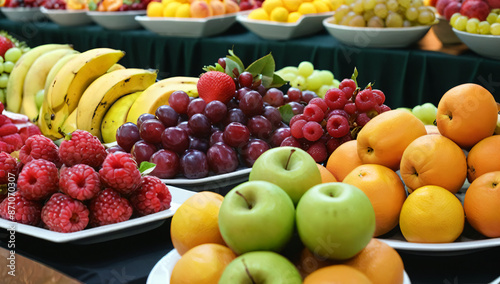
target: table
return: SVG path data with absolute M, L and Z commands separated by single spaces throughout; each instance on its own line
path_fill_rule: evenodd
M 410 107 L 427 102 L 437 104 L 441 96 L 449 89 L 460 84 L 470 82 L 478 83 L 489 89 L 498 101 L 500 101 L 500 61 L 482 57 L 471 52 L 463 44 L 443 47 L 432 32 L 417 44 L 404 49 L 386 49 L 356 48 L 343 45 L 324 31 L 308 37 L 284 41 L 264 40 L 249 32 L 237 22 L 224 34 L 207 38 L 193 38 L 163 37 L 142 29 L 123 31 L 110 31 L 96 25 L 73 27 L 61 27 L 51 22 L 41 22 L 15 23 L 5 19 L 0 19 L 0 28 L 27 42 L 31 46 L 49 43 L 71 43 L 78 52 L 97 47 L 107 47 L 125 50 L 127 55 L 119 62 L 128 67 L 159 69 L 159 79 L 171 76 L 199 76 L 204 66 L 214 64 L 218 58 L 227 55 L 228 49 L 233 49 L 246 65 L 271 52 L 275 60 L 277 69 L 287 66 L 296 66 L 303 60 L 311 61 L 317 69 L 331 70 L 337 79 L 350 78 L 355 66 L 359 72 L 358 82 L 364 86 L 370 82 L 374 82 L 374 87 L 382 90 L 386 93 L 387 103 L 390 107 Z

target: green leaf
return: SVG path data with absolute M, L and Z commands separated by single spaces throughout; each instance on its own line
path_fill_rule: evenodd
M 233 72 L 234 69 L 237 69 L 240 75 L 242 73 L 244 69 L 239 64 L 239 63 L 229 58 L 226 58 L 226 64 L 225 73 L 234 78 L 235 76 Z
M 273 80 L 270 86 L 268 87 L 270 88 L 275 87 L 273 88 L 278 88 L 282 86 L 288 82 L 289 81 L 284 80 L 282 77 L 275 73 L 273 75 Z
M 254 77 L 258 74 L 262 74 L 262 85 L 267 88 L 273 83 L 275 67 L 275 62 L 270 52 L 269 54 L 255 61 L 244 70 L 251 73 Z
M 216 63 L 216 65 L 214 69 L 215 71 L 224 72 L 225 72 L 224 68 L 218 63 Z
M 282 119 L 282 121 L 286 123 L 288 125 L 291 119 L 294 115 L 291 105 L 287 104 L 284 105 L 280 106 L 278 109 L 281 115 Z
M 354 69 L 353 75 L 352 73 L 351 79 L 356 83 L 356 87 L 358 87 L 357 79 L 358 73 L 356 66 Z
M 144 176 L 152 172 L 156 166 L 156 164 L 145 161 L 143 161 L 140 165 L 139 170 L 143 176 Z
M 232 50 L 228 50 L 229 55 L 226 56 L 226 60 L 229 59 L 235 62 L 240 68 L 239 67 L 240 73 L 245 69 L 243 68 L 245 68 L 243 63 L 239 57 L 235 55 L 233 50 L 231 49 Z

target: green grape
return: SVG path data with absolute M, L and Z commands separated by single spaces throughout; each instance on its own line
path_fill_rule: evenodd
M 412 0 L 411 2 L 411 6 L 416 7 L 414 8 L 418 8 L 424 6 L 423 3 L 423 1 L 421 0 Z
M 428 25 L 432 24 L 435 20 L 435 13 L 430 10 L 426 9 L 421 11 L 420 12 L 418 16 L 418 22 L 423 25 Z
M 460 16 L 462 15 L 459 13 L 454 13 L 451 17 L 449 22 L 450 24 L 454 23 L 455 20 Z
M 466 28 L 465 30 L 470 33 L 478 33 L 477 29 L 480 21 L 476 18 L 472 18 L 467 21 Z
M 5 105 L 6 103 L 6 95 L 4 89 L 0 89 L 0 102 Z
M 363 13 L 364 9 L 364 5 L 362 0 L 358 0 L 352 4 L 351 5 L 351 10 L 360 15 Z
M 344 1 L 346 5 L 349 5 L 355 2 L 355 0 L 346 0 Z
M 386 5 L 382 3 L 378 3 L 374 8 L 374 12 L 376 16 L 382 19 L 384 19 L 386 18 L 388 14 L 388 10 Z
M 299 75 L 305 78 L 306 78 L 313 73 L 314 69 L 314 65 L 311 62 L 307 61 L 302 61 L 298 66 L 297 68 L 298 74 Z
M 41 106 L 43 102 L 44 98 L 44 89 L 42 89 L 38 91 L 35 95 L 35 102 L 38 109 L 40 109 Z
M 402 7 L 407 8 L 410 6 L 411 2 L 411 0 L 398 0 L 398 2 Z
M 357 15 L 350 20 L 348 25 L 354 27 L 365 27 L 366 25 L 366 23 L 362 15 Z
M 3 62 L 4 72 L 9 73 L 12 71 L 15 65 L 16 64 L 10 61 L 6 61 L 4 63 Z
M 397 12 L 399 8 L 399 2 L 398 4 L 397 0 L 388 0 L 386 3 L 387 7 L 389 11 Z
M 490 27 L 490 33 L 493 35 L 500 35 L 500 23 L 493 23 Z
M 324 85 L 328 85 L 332 84 L 334 79 L 334 75 L 331 71 L 327 70 L 319 70 L 318 75 L 321 79 L 322 84 Z
M 0 74 L 0 88 L 6 88 L 7 86 L 8 81 L 9 77 L 9 75 L 5 73 L 4 72 L 1 76 Z
M 478 25 L 477 29 L 479 34 L 490 34 L 490 24 L 486 21 L 481 21 Z
M 315 70 L 310 76 L 306 78 L 306 85 L 307 85 L 309 90 L 315 91 L 319 89 L 321 87 L 322 83 L 321 76 L 319 75 L 319 71 Z
M 453 23 L 452 21 L 452 27 L 460 31 L 465 31 L 467 22 L 468 21 L 468 17 L 460 15 L 460 17 L 459 15 Z
M 295 79 L 297 75 L 294 73 L 282 73 L 284 74 L 279 74 L 283 80 L 291 82 L 291 81 Z
M 355 12 L 352 11 L 348 13 L 347 14 L 342 20 L 340 23 L 342 25 L 347 25 L 345 26 L 349 25 L 350 20 L 357 15 Z
M 380 18 L 376 16 L 375 16 L 371 18 L 367 21 L 367 26 L 369 27 L 373 27 L 380 28 L 384 27 L 384 21 Z
M 376 1 L 374 0 L 364 0 L 363 2 L 364 8 L 366 11 L 371 10 L 375 7 L 376 3 Z
M 496 22 L 498 17 L 498 14 L 491 12 L 490 12 L 487 17 L 486 20 L 488 23 L 492 24 Z
M 306 79 L 302 76 L 299 75 L 294 78 L 294 79 L 290 81 L 290 85 L 297 88 L 301 90 L 306 90 L 307 88 Z
M 1 55 L 0 57 L 0 63 L 3 63 L 4 61 L 4 59 Z
M 349 6 L 345 5 L 341 5 L 340 7 L 335 10 L 334 18 L 336 19 L 337 23 L 340 23 L 343 18 L 347 15 L 347 13 L 351 11 L 351 9 Z
M 367 21 L 373 17 L 375 16 L 375 14 L 373 10 L 367 10 L 363 15 L 364 20 Z
M 10 61 L 15 63 L 21 57 L 22 53 L 21 49 L 20 49 L 16 47 L 12 47 L 6 51 L 4 56 L 5 60 L 6 61 Z
M 3 63 L 0 63 L 0 74 L 3 73 L 4 69 L 4 67 Z
M 277 71 L 277 73 L 293 73 L 297 74 L 298 72 L 298 68 L 294 66 L 287 66 Z
M 385 23 L 387 27 L 402 27 L 403 25 L 403 18 L 400 14 L 392 12 L 390 12 L 386 19 Z
M 412 27 L 413 26 L 411 21 L 407 20 L 404 20 L 403 23 L 403 27 Z
M 318 90 L 316 93 L 319 97 L 324 98 L 325 95 L 327 91 L 333 88 L 335 88 L 335 86 L 333 85 L 322 85 Z M 338 88 L 338 85 L 337 86 Z
M 405 15 L 408 20 L 410 21 L 414 21 L 418 18 L 419 14 L 417 8 L 413 7 L 409 7 L 406 11 Z
M 499 14 L 496 20 L 497 23 L 500 23 L 500 16 Z

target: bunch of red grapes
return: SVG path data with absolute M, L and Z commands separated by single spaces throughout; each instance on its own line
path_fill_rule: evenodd
M 146 10 L 147 6 L 151 0 L 133 0 L 135 1 L 124 2 L 121 7 L 117 10 L 120 11 L 139 10 Z
M 390 110 L 388 106 L 384 104 L 385 96 L 383 92 L 368 86 L 362 90 L 358 88 L 356 82 L 351 79 L 345 79 L 340 83 L 339 88 L 333 88 L 327 91 L 324 98 L 315 98 L 311 99 L 300 114 L 295 114 L 291 119 L 289 123 L 291 135 L 281 145 L 300 147 L 310 153 L 317 163 L 321 163 L 326 161 L 329 155 L 339 146 L 343 143 L 356 138 L 357 134 L 366 123 L 380 113 Z
M 20 7 L 39 7 L 44 6 L 45 0 L 6 0 L 4 6 L 7 7 L 11 8 Z
M 66 8 L 66 1 L 62 0 L 46 0 L 44 4 L 45 9 L 61 10 L 65 10 Z

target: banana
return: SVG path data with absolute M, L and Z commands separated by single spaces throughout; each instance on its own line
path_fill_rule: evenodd
M 64 133 L 66 134 L 71 133 L 77 129 L 76 123 L 77 109 L 75 109 L 68 117 L 60 128 L 60 134 Z
M 198 77 L 180 77 L 171 77 L 159 81 L 149 87 L 137 98 L 131 107 L 127 116 L 127 122 L 131 122 L 136 123 L 139 116 L 144 113 L 149 113 L 154 114 L 157 108 L 162 105 L 168 104 L 168 99 L 171 93 L 178 90 L 185 91 L 190 97 L 198 97 L 197 87 Z
M 65 64 L 59 71 L 54 78 L 48 89 L 49 96 L 51 97 L 50 106 L 56 112 L 63 110 L 67 111 L 68 116 L 78 105 L 80 98 L 87 87 L 96 79 L 107 72 L 107 70 L 121 59 L 125 55 L 124 51 L 108 48 L 95 48 L 79 54 Z
M 57 49 L 72 49 L 72 46 L 67 44 L 45 44 L 33 48 L 24 54 L 19 58 L 10 74 L 6 89 L 6 102 L 7 104 L 6 109 L 9 111 L 19 113 L 21 108 L 23 91 L 25 79 L 25 77 L 29 69 L 36 59 L 45 53 Z
M 116 63 L 107 70 L 108 73 L 116 70 L 125 69 L 125 67 L 123 65 Z
M 47 75 L 44 86 L 45 94 L 48 92 L 48 87 L 49 87 L 58 71 L 70 60 L 76 56 L 79 52 L 77 52 L 73 54 L 69 54 L 63 57 L 55 63 Z
M 38 117 L 39 111 L 36 105 L 35 98 L 35 94 L 40 90 L 44 89 L 47 76 L 51 69 L 58 60 L 66 55 L 79 53 L 78 51 L 63 48 L 50 51 L 43 54 L 34 61 L 26 74 L 24 82 L 22 102 L 21 109 L 21 113 L 26 114 L 31 121 L 33 121 Z
M 114 102 L 124 95 L 135 92 L 143 91 L 156 81 L 157 74 L 157 70 L 151 70 L 131 68 L 118 70 L 102 75 L 89 85 L 81 97 L 78 107 L 77 116 L 77 128 L 88 131 L 102 141 L 101 132 L 101 125 L 104 115 Z
M 63 137 L 57 132 L 57 128 L 54 132 L 52 129 L 50 129 L 48 124 L 47 123 L 48 120 L 50 123 L 51 115 L 51 111 L 48 106 L 48 104 L 44 101 L 40 109 L 38 118 L 37 123 L 38 127 L 39 127 L 41 132 L 44 136 L 48 137 L 53 140 L 57 140 L 58 138 Z
M 134 93 L 128 94 L 120 98 L 114 102 L 104 116 L 101 125 L 101 132 L 102 138 L 104 143 L 110 143 L 116 141 L 116 132 L 119 127 L 126 122 L 127 115 L 129 110 L 131 106 L 137 98 L 143 91 L 139 91 Z

